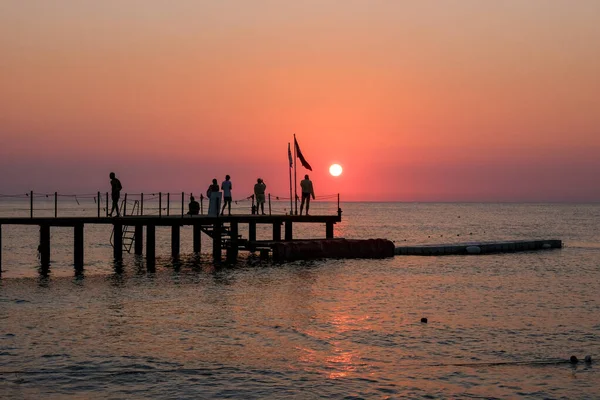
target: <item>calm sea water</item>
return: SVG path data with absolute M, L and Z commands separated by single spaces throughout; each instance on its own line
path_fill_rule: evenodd
M 198 259 L 185 254 L 181 265 L 174 265 L 169 258 L 170 230 L 157 229 L 158 259 L 156 273 L 147 272 L 143 260 L 126 254 L 122 270 L 113 268 L 109 226 L 86 226 L 85 272 L 75 277 L 72 265 L 72 230 L 53 227 L 50 275 L 44 277 L 38 272 L 37 227 L 2 226 L 3 272 L 0 287 L 0 397 L 5 398 L 112 398 L 116 399 L 281 398 L 600 398 L 600 377 L 597 364 L 551 364 L 546 362 L 590 355 L 600 361 L 600 204 L 455 204 L 343 203 L 343 223 L 336 225 L 336 236 L 355 238 L 385 237 L 399 244 L 459 242 L 485 240 L 549 238 L 563 239 L 565 246 L 562 250 L 494 255 L 426 257 L 404 256 L 381 260 L 325 260 L 274 265 L 242 257 L 237 265 L 214 269 L 207 254 Z M 325 226 L 304 226 L 295 231 L 301 237 L 324 237 Z M 182 252 L 191 252 L 191 228 L 182 230 Z M 335 205 L 314 204 L 314 213 L 334 211 Z M 0 206 L 1 216 L 20 211 Z M 267 236 L 267 227 L 258 234 Z M 426 316 L 430 323 L 419 323 Z

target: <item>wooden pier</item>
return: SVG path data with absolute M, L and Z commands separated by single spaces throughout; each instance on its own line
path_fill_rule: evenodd
M 137 215 L 120 217 L 40 217 L 0 218 L 0 274 L 2 270 L 2 225 L 37 225 L 40 229 L 39 252 L 42 269 L 50 266 L 50 227 L 72 227 L 74 232 L 73 251 L 74 266 L 76 270 L 84 269 L 84 241 L 85 226 L 92 224 L 113 225 L 112 241 L 115 261 L 122 261 L 123 251 L 133 248 L 136 255 L 143 255 L 145 233 L 146 262 L 149 269 L 155 266 L 156 226 L 171 227 L 171 257 L 178 258 L 180 251 L 180 230 L 182 226 L 193 226 L 193 251 L 198 254 L 201 249 L 201 233 L 203 232 L 212 238 L 212 252 L 214 263 L 222 263 L 222 250 L 226 249 L 227 261 L 236 261 L 239 250 L 256 251 L 256 228 L 259 224 L 272 226 L 272 242 L 293 241 L 293 227 L 295 223 L 314 223 L 325 224 L 325 238 L 330 239 L 334 237 L 334 225 L 341 221 L 341 209 L 336 215 L 312 215 L 308 216 L 290 215 L 256 215 L 208 216 L 204 215 L 190 216 L 141 216 Z M 239 233 L 241 224 L 248 224 L 248 237 L 244 238 Z M 282 234 L 282 224 L 284 229 Z

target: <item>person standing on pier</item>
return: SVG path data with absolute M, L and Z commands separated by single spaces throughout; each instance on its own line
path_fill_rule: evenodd
M 258 215 L 258 211 L 260 207 L 263 216 L 264 215 L 265 215 L 264 209 L 266 185 L 261 178 L 257 178 L 257 182 L 254 186 L 254 194 L 257 202 L 256 211 Z
M 209 201 L 209 205 L 208 216 L 219 216 L 220 205 L 221 195 L 220 190 L 217 179 L 213 179 L 211 184 L 207 190 L 207 197 Z
M 301 181 L 300 186 L 301 186 L 302 196 L 300 210 L 300 215 L 302 215 L 303 207 L 306 201 L 306 215 L 308 215 L 310 200 L 310 198 L 315 199 L 312 181 L 309 178 L 308 174 L 305 175 L 305 179 Z
M 111 172 L 109 176 L 110 177 L 111 189 L 112 207 L 109 216 L 113 217 L 111 216 L 116 209 L 117 218 L 120 216 L 119 207 L 118 203 L 120 198 L 120 191 L 122 190 L 122 186 L 120 180 L 116 178 L 115 173 Z
M 226 175 L 225 179 L 226 180 L 222 182 L 221 188 L 223 191 L 223 195 L 224 199 L 223 206 L 221 211 L 221 215 L 223 215 L 226 205 L 228 206 L 228 214 L 231 215 L 231 207 L 232 197 L 231 192 L 232 188 L 232 184 L 230 180 L 230 176 Z

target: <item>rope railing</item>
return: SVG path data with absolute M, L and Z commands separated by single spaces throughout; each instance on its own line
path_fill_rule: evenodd
M 29 193 L 0 194 L 0 217 L 23 217 L 25 212 L 29 212 L 29 217 L 72 216 L 80 217 L 89 216 L 108 216 L 112 207 L 112 202 L 109 192 L 83 193 L 47 193 L 30 191 Z M 130 216 L 137 202 L 136 215 L 183 216 L 188 215 L 188 201 L 193 192 L 152 192 L 150 193 L 123 193 L 119 203 L 120 209 L 125 211 Z M 288 195 L 280 196 L 273 194 L 268 194 L 265 204 L 265 210 L 268 214 L 280 215 L 293 214 L 300 205 L 300 198 L 296 197 L 298 205 Z M 328 194 L 317 196 L 311 203 L 311 210 L 321 214 L 339 211 L 339 194 Z M 231 214 L 252 214 L 258 212 L 254 194 L 250 194 L 232 199 Z M 208 215 L 209 201 L 202 193 L 195 198 L 200 204 L 200 215 Z M 337 210 L 332 207 L 337 198 Z M 229 212 L 226 206 L 225 213 Z M 221 200 L 221 210 L 223 204 Z

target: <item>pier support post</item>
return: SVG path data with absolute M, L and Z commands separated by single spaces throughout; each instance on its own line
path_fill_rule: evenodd
M 221 222 L 214 222 L 213 225 L 213 261 L 217 264 L 221 262 L 221 243 L 222 237 L 221 233 L 222 231 L 222 227 Z
M 76 270 L 82 270 L 84 265 L 84 223 L 79 223 L 74 226 L 74 266 Z
M 285 239 L 286 241 L 290 241 L 293 240 L 293 234 L 292 221 L 285 221 Z
M 252 241 L 256 241 L 256 222 L 249 222 L 249 241 L 254 242 Z
M 178 225 L 173 225 L 171 228 L 171 254 L 174 259 L 178 258 L 180 254 L 180 226 Z
M 114 229 L 113 232 L 113 245 L 114 261 L 122 261 L 122 255 L 123 249 L 122 238 L 123 230 L 121 222 L 117 222 L 113 224 Z
M 146 261 L 148 270 L 153 270 L 155 265 L 155 232 L 156 228 L 155 225 L 148 224 L 146 230 Z
M 50 225 L 40 225 L 40 243 L 39 247 L 41 266 L 46 269 L 50 264 Z
M 197 224 L 193 225 L 193 252 L 196 253 L 200 253 L 201 249 L 201 226 Z
M 135 225 L 134 240 L 134 254 L 137 255 L 142 255 L 143 253 L 143 225 Z
M 332 222 L 326 222 L 326 238 L 329 239 L 333 239 L 334 237 L 334 223 Z
M 281 241 L 281 222 L 274 222 L 273 225 L 273 241 Z
M 231 238 L 229 247 L 227 249 L 227 261 L 231 263 L 235 263 L 237 259 L 238 253 L 238 233 L 239 231 L 238 226 L 238 222 L 231 222 L 230 227 L 230 232 Z

